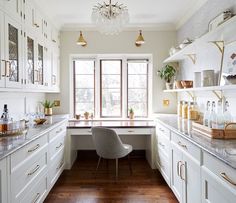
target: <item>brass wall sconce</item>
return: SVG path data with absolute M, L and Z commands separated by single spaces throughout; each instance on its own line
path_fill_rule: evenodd
M 79 45 L 84 47 L 88 44 L 87 43 L 83 36 L 82 31 L 80 31 L 80 35 L 77 41 L 77 45 Z
M 142 30 L 140 30 L 139 33 L 139 35 L 136 41 L 135 40 L 135 44 L 138 48 L 139 47 L 145 43 L 145 41 L 142 34 Z

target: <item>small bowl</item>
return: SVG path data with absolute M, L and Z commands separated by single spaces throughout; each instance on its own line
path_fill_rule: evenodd
M 191 80 L 182 80 L 181 83 L 184 88 L 192 88 L 193 86 L 193 81 Z
M 33 121 L 38 125 L 40 125 L 46 122 L 48 120 L 43 118 L 42 118 L 38 118 Z
M 178 89 L 182 89 L 183 88 L 182 81 L 175 81 L 175 87 Z

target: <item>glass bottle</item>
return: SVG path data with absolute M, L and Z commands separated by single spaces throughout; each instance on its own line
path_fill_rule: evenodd
M 188 103 L 185 101 L 183 101 L 182 106 L 182 117 L 183 119 L 187 119 L 188 117 Z
M 208 127 L 213 128 L 212 124 L 215 119 L 216 119 L 216 115 L 215 108 L 216 106 L 214 101 L 213 100 L 210 114 L 210 118 L 208 123 Z
M 224 118 L 225 124 L 231 123 L 232 121 L 232 116 L 228 109 L 229 107 L 229 103 L 227 100 L 225 103 L 225 108 L 223 116 L 224 114 Z
M 182 109 L 183 101 L 179 101 L 178 104 L 177 113 L 178 117 L 182 117 Z
M 208 126 L 209 125 L 210 113 L 210 101 L 207 101 L 206 108 L 205 113 L 204 111 L 203 125 Z
M 215 115 L 214 119 L 212 121 L 212 128 L 217 129 L 223 129 L 224 127 L 224 116 L 222 110 L 222 102 L 220 99 L 217 104 L 217 113 Z
M 198 118 L 198 111 L 197 107 L 196 102 L 189 102 L 188 109 L 188 119 L 191 120 L 197 120 Z

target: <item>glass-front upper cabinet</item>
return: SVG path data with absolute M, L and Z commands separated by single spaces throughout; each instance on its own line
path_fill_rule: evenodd
M 35 70 L 35 82 L 39 85 L 43 85 L 44 83 L 43 74 L 44 70 L 43 72 L 44 66 L 44 55 L 43 46 L 39 44 L 38 45 L 38 55 L 37 66 L 37 70 Z
M 27 52 L 26 69 L 26 83 L 29 85 L 33 85 L 34 83 L 34 68 L 35 64 L 34 55 L 35 51 L 34 53 L 34 40 L 28 36 L 27 37 Z
M 6 87 L 8 87 L 21 88 L 22 80 L 22 56 L 21 58 L 22 50 L 21 44 L 22 38 L 22 33 L 20 24 L 10 18 L 6 16 L 5 17 L 5 67 Z
M 23 14 L 22 13 L 22 4 L 23 0 L 4 0 L 4 11 L 5 11 L 7 15 L 11 16 L 12 18 L 18 22 L 20 22 L 22 18 Z

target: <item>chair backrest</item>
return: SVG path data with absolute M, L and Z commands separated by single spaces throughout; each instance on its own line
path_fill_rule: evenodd
M 101 157 L 107 159 L 114 159 L 122 157 L 123 154 L 125 149 L 121 140 L 115 131 L 115 130 L 102 127 L 93 127 L 92 130 L 92 134 L 93 140 L 96 150 L 97 154 Z

